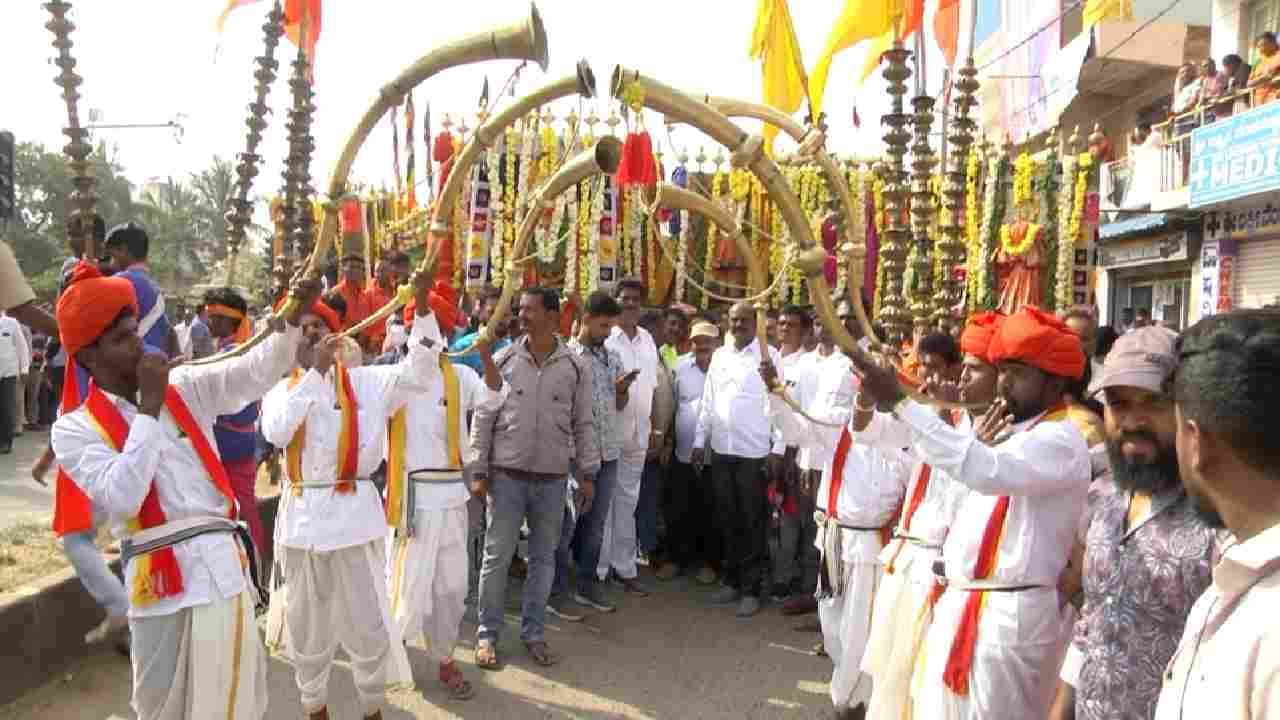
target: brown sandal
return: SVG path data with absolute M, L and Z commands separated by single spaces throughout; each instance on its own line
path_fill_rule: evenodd
M 475 663 L 477 667 L 486 670 L 497 670 L 501 668 L 501 663 L 497 652 L 495 643 L 491 640 L 483 639 L 477 641 L 475 652 Z
M 531 658 L 539 665 L 545 667 L 555 666 L 560 661 L 560 657 L 553 653 L 545 641 L 537 641 L 533 642 L 526 642 L 525 645 Z
M 462 672 L 453 661 L 439 665 L 438 680 L 449 692 L 452 698 L 456 700 L 463 700 L 470 699 L 474 694 L 474 690 L 471 684 L 465 678 Z

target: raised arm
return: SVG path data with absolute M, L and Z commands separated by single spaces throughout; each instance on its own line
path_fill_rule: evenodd
M 895 414 L 915 432 L 916 445 L 924 460 L 975 491 L 983 494 L 1031 496 L 1054 494 L 1078 485 L 1083 490 L 1088 484 L 1090 473 L 1088 449 L 1078 429 L 1067 422 L 1052 422 L 1041 424 L 1030 430 L 1018 433 L 994 447 L 986 446 L 971 432 L 962 432 L 951 427 L 930 408 L 910 400 L 904 400 Z
M 295 364 L 297 348 L 302 337 L 301 328 L 289 324 L 284 331 L 275 333 L 244 355 L 208 365 L 188 365 L 175 368 L 169 381 L 178 388 L 196 416 L 208 420 L 220 415 L 233 414 L 245 406 L 262 398 Z

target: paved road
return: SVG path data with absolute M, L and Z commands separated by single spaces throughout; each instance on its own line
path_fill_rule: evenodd
M 7 528 L 24 520 L 33 519 L 43 521 L 51 517 L 53 506 L 53 477 L 52 470 L 48 478 L 48 487 L 39 486 L 31 478 L 30 469 L 46 447 L 48 432 L 27 432 L 14 440 L 14 453 L 0 456 L 0 529 Z
M 518 620 L 509 615 L 507 631 L 499 645 L 508 667 L 493 674 L 473 668 L 472 626 L 464 626 L 463 643 L 455 655 L 478 691 L 473 699 L 463 702 L 447 700 L 422 652 L 409 649 L 419 690 L 393 699 L 394 708 L 383 715 L 389 720 L 412 718 L 691 718 L 823 718 L 830 712 L 827 691 L 830 663 L 808 652 L 819 636 L 792 630 L 793 619 L 781 617 L 772 606 L 750 621 L 737 620 L 730 608 L 714 608 L 704 604 L 709 591 L 682 580 L 660 585 L 649 581 L 658 591 L 650 598 L 615 597 L 621 608 L 616 614 L 588 617 L 587 624 L 557 623 L 548 629 L 548 640 L 565 658 L 554 668 L 539 668 L 526 657 L 518 639 Z M 124 659 L 102 651 L 88 657 L 70 673 L 0 711 L 0 720 L 31 718 L 46 720 L 102 720 L 112 715 L 128 718 L 129 668 Z M 268 673 L 271 692 L 269 718 L 302 717 L 291 667 L 273 659 Z M 350 670 L 341 662 L 331 675 L 331 718 L 359 717 Z

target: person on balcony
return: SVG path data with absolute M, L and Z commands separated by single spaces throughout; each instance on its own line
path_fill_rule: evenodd
M 1255 41 L 1255 47 L 1260 57 L 1249 75 L 1248 86 L 1253 88 L 1252 107 L 1259 107 L 1280 97 L 1280 85 L 1276 81 L 1280 73 L 1280 52 L 1275 33 L 1268 31 L 1258 35 Z
M 1173 121 L 1173 133 L 1175 137 L 1181 136 L 1188 133 L 1198 125 L 1198 118 L 1193 115 L 1182 116 L 1195 110 L 1200 100 L 1202 84 L 1197 67 L 1193 63 L 1187 62 L 1182 65 L 1175 80 L 1171 110 L 1171 114 Z
M 1228 54 L 1222 58 L 1222 72 L 1227 78 L 1226 94 L 1233 96 L 1233 101 L 1231 107 L 1232 114 L 1242 112 L 1249 108 L 1248 97 L 1235 96 L 1247 87 L 1252 67 L 1236 54 Z
M 1205 110 L 1204 122 L 1208 124 L 1213 122 L 1220 117 L 1225 117 L 1231 114 L 1231 104 L 1222 102 L 1218 99 L 1227 94 L 1228 75 L 1218 71 L 1215 61 L 1211 58 L 1206 58 L 1200 64 L 1200 91 L 1199 102 Z

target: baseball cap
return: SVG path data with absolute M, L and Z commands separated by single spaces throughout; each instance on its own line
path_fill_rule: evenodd
M 1124 386 L 1137 388 L 1156 393 L 1165 393 L 1167 380 L 1177 367 L 1176 333 L 1166 328 L 1157 326 L 1147 326 L 1130 331 L 1117 339 L 1107 356 L 1102 371 L 1092 384 L 1090 390 L 1095 393 L 1110 387 Z
M 713 324 L 706 322 L 697 322 L 692 327 L 690 333 L 690 338 L 702 337 L 715 338 L 719 338 L 719 329 Z

